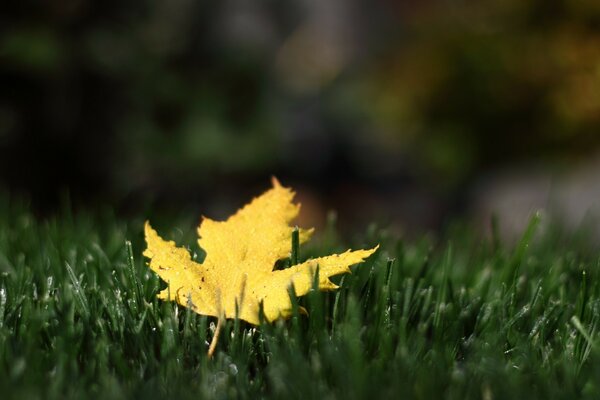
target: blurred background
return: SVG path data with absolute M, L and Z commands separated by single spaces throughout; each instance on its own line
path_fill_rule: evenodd
M 361 229 L 374 220 L 407 231 L 437 229 L 455 216 L 487 223 L 490 213 L 498 213 L 504 230 L 520 230 L 532 209 L 545 208 L 574 227 L 593 212 L 600 197 L 600 48 L 600 3 L 596 0 L 417 0 L 312 0 L 262 1 L 224 0 L 117 1 L 61 0 L 46 2 L 23 1 L 0 4 L 0 189 L 11 195 L 26 195 L 40 213 L 53 212 L 67 194 L 76 208 L 111 203 L 122 213 L 151 209 L 182 209 L 222 218 L 268 187 L 272 174 L 297 190 L 304 207 L 302 223 L 321 226 L 329 209 L 336 209 L 343 227 Z

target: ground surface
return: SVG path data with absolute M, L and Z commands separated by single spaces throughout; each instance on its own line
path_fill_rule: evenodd
M 310 314 L 255 328 L 235 320 L 227 323 L 212 361 L 205 356 L 215 321 L 154 297 L 164 284 L 148 270 L 143 259 L 142 219 L 119 220 L 106 211 L 93 215 L 64 213 L 54 218 L 36 218 L 23 206 L 0 201 L 0 388 L 3 398 L 79 398 L 100 396 L 110 398 L 271 398 L 451 398 L 600 398 L 600 342 L 597 334 L 600 316 L 599 252 L 583 233 L 565 235 L 558 228 L 535 234 L 535 218 L 519 243 L 507 246 L 495 237 L 467 228 L 450 228 L 438 238 L 403 241 L 378 229 L 367 229 L 363 236 L 341 244 L 333 230 L 325 231 L 300 252 L 300 259 L 346 249 L 381 244 L 379 252 L 340 281 L 341 290 L 331 293 L 314 293 L 298 301 Z M 167 220 L 157 224 L 165 236 L 200 253 L 194 242 L 193 216 L 185 221 Z

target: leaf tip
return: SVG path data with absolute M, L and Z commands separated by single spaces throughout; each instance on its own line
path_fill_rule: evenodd
M 273 188 L 282 188 L 282 186 L 279 181 L 275 176 L 272 176 L 271 179 L 272 184 Z
M 146 220 L 144 226 L 144 232 L 145 240 L 148 245 L 150 244 L 150 240 L 154 237 L 157 236 L 157 232 L 153 229 L 148 220 Z

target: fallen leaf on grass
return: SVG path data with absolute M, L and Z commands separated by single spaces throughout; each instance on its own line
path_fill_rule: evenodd
M 158 298 L 175 301 L 199 314 L 225 318 L 239 318 L 255 325 L 259 325 L 259 312 L 261 302 L 266 320 L 270 322 L 276 319 L 290 316 L 292 307 L 288 289 L 292 286 L 297 296 L 303 296 L 312 289 L 317 267 L 319 272 L 318 288 L 322 290 L 332 290 L 338 287 L 328 279 L 335 275 L 351 272 L 349 266 L 359 263 L 376 251 L 377 247 L 369 250 L 352 251 L 309 260 L 282 270 L 273 270 L 276 262 L 290 256 L 290 239 L 293 229 L 289 224 L 298 214 L 300 206 L 291 202 L 295 194 L 288 188 L 283 187 L 273 178 L 273 187 L 244 207 L 224 222 L 204 218 L 198 230 L 200 246 L 207 254 L 203 263 L 194 262 L 187 250 L 176 246 L 174 242 L 163 240 L 147 222 L 145 232 L 147 246 L 144 255 L 150 259 L 149 265 L 169 286 L 158 294 Z M 299 233 L 300 242 L 306 242 L 314 231 L 301 229 Z

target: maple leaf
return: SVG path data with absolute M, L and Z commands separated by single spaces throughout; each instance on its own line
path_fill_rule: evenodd
M 168 287 L 158 294 L 159 299 L 174 300 L 200 314 L 223 318 L 239 318 L 255 325 L 259 325 L 259 313 L 261 302 L 266 320 L 270 321 L 290 316 L 292 307 L 288 289 L 292 286 L 297 296 L 303 296 L 312 289 L 317 269 L 319 278 L 318 287 L 322 290 L 330 290 L 338 288 L 329 278 L 336 275 L 350 272 L 349 266 L 359 263 L 376 251 L 378 247 L 368 250 L 352 251 L 309 260 L 282 270 L 273 270 L 276 262 L 290 256 L 290 239 L 293 229 L 289 224 L 298 214 L 300 205 L 291 203 L 295 194 L 291 189 L 282 187 L 273 177 L 273 187 L 244 207 L 226 221 L 220 222 L 204 217 L 198 230 L 200 247 L 206 251 L 206 259 L 201 263 L 193 261 L 188 250 L 176 246 L 174 242 L 163 240 L 147 221 L 145 227 L 146 248 L 144 255 L 150 259 L 149 267 L 168 283 Z M 299 237 L 301 244 L 309 239 L 313 230 L 300 229 Z

